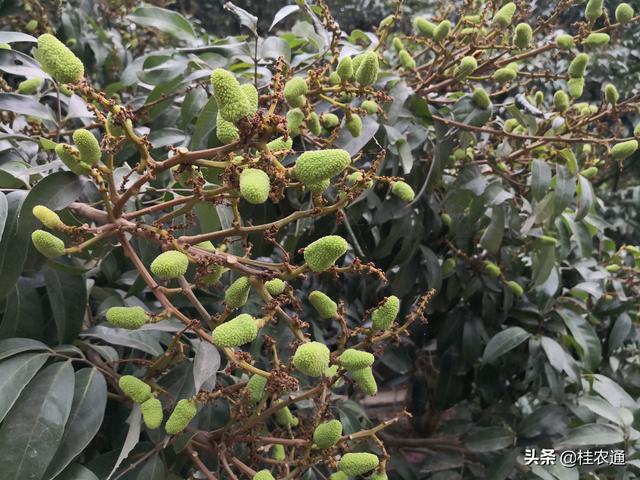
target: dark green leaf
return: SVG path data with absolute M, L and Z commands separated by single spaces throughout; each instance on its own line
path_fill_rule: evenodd
M 36 374 L 48 358 L 50 354 L 42 353 L 21 353 L 0 362 L 0 422 L 1 422 L 22 391 Z
M 514 433 L 506 428 L 500 427 L 486 427 L 478 430 L 472 433 L 466 438 L 465 445 L 469 450 L 476 452 L 487 452 L 500 450 L 509 446 L 513 445 L 514 439 Z
M 520 327 L 514 326 L 500 332 L 490 339 L 485 349 L 483 356 L 483 361 L 489 363 L 494 361 L 501 356 L 518 346 L 530 337 L 529 333 Z
M 127 17 L 133 22 L 144 27 L 156 28 L 169 35 L 181 40 L 188 41 L 194 41 L 196 37 L 193 27 L 190 22 L 177 12 L 153 6 L 139 7 Z
M 81 329 L 86 307 L 86 283 L 83 276 L 69 273 L 58 269 L 54 269 L 47 267 L 44 270 L 44 276 L 49 300 L 57 329 L 59 343 L 68 343 L 73 341 L 77 336 Z
M 40 103 L 32 97 L 11 93 L 0 93 L 0 110 L 4 110 L 27 116 L 33 116 L 47 120 L 54 121 L 54 117 L 50 108 Z

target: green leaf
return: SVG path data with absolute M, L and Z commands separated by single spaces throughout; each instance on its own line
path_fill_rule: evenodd
M 555 247 L 546 245 L 537 245 L 532 256 L 532 277 L 531 288 L 534 288 L 544 283 L 549 277 L 555 265 L 556 260 Z
M 215 385 L 215 377 L 221 362 L 220 354 L 217 348 L 208 342 L 200 341 L 196 350 L 195 357 L 193 363 L 193 372 L 195 389 L 196 393 L 201 387 L 206 381 L 210 389 Z M 213 379 L 213 385 L 211 385 L 211 379 Z
M 593 423 L 580 426 L 570 431 L 568 435 L 563 438 L 560 442 L 555 445 L 557 447 L 569 447 L 595 445 L 599 446 L 615 444 L 624 441 L 624 432 L 619 427 L 609 424 Z
M 149 459 L 144 465 L 137 476 L 137 480 L 165 480 L 167 474 L 165 465 L 163 461 L 160 456 L 156 454 Z
M 154 338 L 151 332 L 139 332 L 116 328 L 112 328 L 102 325 L 97 325 L 81 332 L 80 336 L 85 337 L 98 338 L 110 344 L 124 346 L 136 349 L 155 356 L 162 355 L 164 351 L 159 344 Z
M 25 200 L 23 192 L 13 192 L 7 196 L 11 221 L 8 220 L 7 226 L 0 242 L 0 270 L 3 274 L 0 278 L 0 300 L 5 297 L 14 286 L 22 269 L 31 242 L 30 235 L 39 225 L 35 218 L 31 213 L 34 206 L 41 204 L 46 206 L 53 210 L 61 210 L 78 198 L 82 190 L 82 182 L 79 177 L 70 172 L 57 172 L 47 176 L 30 190 Z M 15 215 L 20 211 L 19 217 Z
M 83 276 L 69 273 L 58 269 L 53 269 L 47 266 L 44 270 L 44 275 L 47 292 L 53 315 L 56 324 L 59 343 L 70 343 L 76 338 L 82 327 L 86 306 L 86 283 Z
M 121 464 L 128 456 L 137 444 L 138 444 L 141 430 L 141 417 L 142 419 L 140 408 L 138 404 L 134 404 L 132 411 L 126 421 L 129 425 L 128 431 L 120 453 L 111 472 L 107 477 L 107 480 L 111 479 Z
M 214 96 L 211 96 L 198 116 L 191 139 L 190 148 L 194 150 L 205 147 L 205 142 L 210 133 L 216 128 L 217 106 Z
M 47 120 L 54 121 L 54 117 L 50 108 L 40 103 L 32 97 L 11 93 L 0 93 L 0 110 L 6 110 L 18 114 L 28 116 L 32 116 Z
M 27 338 L 7 338 L 9 339 L 0 340 L 0 360 L 26 351 L 49 350 L 49 347 L 43 343 L 39 341 Z
M 300 10 L 300 8 L 296 5 L 286 5 L 278 10 L 274 16 L 274 18 L 268 30 L 271 31 L 277 24 L 283 20 L 288 16 Z
M 70 412 L 73 398 L 74 384 L 73 368 L 69 362 L 59 362 L 51 365 L 36 376 L 22 393 L 0 428 L 0 450 L 8 461 L 4 462 L 2 469 L 2 480 L 40 480 L 54 456 L 64 432 L 64 428 Z
M 1 422 L 20 394 L 34 376 L 46 361 L 49 355 L 44 353 L 32 353 L 29 352 L 16 355 L 0 362 L 0 422 Z
M 496 254 L 499 250 L 503 238 L 505 225 L 505 212 L 503 206 L 497 206 L 492 208 L 491 213 L 491 220 L 489 225 L 486 229 L 480 240 L 480 245 L 491 253 Z
M 257 28 L 258 18 L 245 10 L 235 5 L 232 2 L 228 1 L 224 4 L 224 9 L 225 9 L 233 13 L 239 19 L 240 23 L 252 32 L 254 36 L 258 37 Z
M 576 183 L 573 174 L 566 167 L 558 165 L 556 175 L 555 195 L 554 206 L 554 211 L 556 215 L 562 213 L 566 207 L 570 204 L 576 191 Z
M 577 197 L 577 209 L 575 217 L 575 221 L 580 221 L 589 213 L 594 203 L 594 193 L 591 184 L 588 179 L 578 174 Z
M 562 319 L 581 349 L 580 356 L 590 370 L 595 370 L 600 363 L 602 358 L 601 344 L 598 336 L 595 330 L 587 321 L 587 320 L 573 311 L 565 308 L 560 308 L 555 310 Z
M 55 478 L 55 480 L 99 480 L 97 476 L 90 470 L 84 466 L 76 463 L 68 466 L 62 473 Z
M 4 193 L 0 193 L 0 239 L 4 230 L 7 218 L 9 214 L 9 210 L 7 198 Z
M 30 35 L 23 33 L 19 32 L 7 31 L 0 31 L 0 43 L 28 42 L 34 43 L 38 42 L 36 38 Z
M 469 435 L 466 440 L 465 443 L 466 448 L 474 452 L 488 452 L 500 450 L 513 445 L 515 438 L 514 434 L 511 430 L 501 427 L 489 427 L 485 428 L 479 429 Z
M 552 174 L 551 170 L 546 161 L 539 159 L 534 159 L 532 162 L 532 190 L 533 198 L 538 201 L 543 198 L 547 192 L 551 182 Z
M 515 348 L 529 338 L 530 334 L 520 327 L 514 326 L 500 332 L 490 339 L 485 349 L 483 356 L 483 361 L 487 363 L 491 363 L 504 354 Z
M 578 399 L 579 406 L 580 405 L 587 408 L 597 415 L 606 419 L 620 426 L 624 426 L 625 423 L 623 417 L 620 413 L 620 409 L 614 407 L 608 402 L 600 397 L 590 396 L 586 396 Z
M 26 277 L 20 277 L 12 289 L 11 294 L 7 297 L 5 310 L 0 327 L 0 338 L 15 337 L 24 337 L 45 340 L 45 330 L 47 321 L 43 307 L 41 297 L 36 288 L 36 285 L 33 279 Z
M 178 12 L 152 6 L 138 8 L 128 16 L 129 20 L 144 27 L 155 28 L 163 32 L 180 40 L 188 41 L 192 41 L 196 39 L 195 32 L 190 22 Z
M 63 438 L 53 460 L 47 470 L 47 478 L 53 478 L 59 473 L 78 455 L 82 452 L 97 433 L 102 423 L 105 411 L 107 399 L 107 384 L 102 374 L 96 368 L 85 368 L 76 372 L 72 408 L 65 429 Z

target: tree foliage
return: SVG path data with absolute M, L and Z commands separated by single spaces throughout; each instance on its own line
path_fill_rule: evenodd
M 598 475 L 632 475 L 637 461 L 637 328 L 640 256 L 637 225 L 637 96 L 615 72 L 616 56 L 635 38 L 639 17 L 597 2 L 561 1 L 548 10 L 521 3 L 440 5 L 414 16 L 402 2 L 371 31 L 343 31 L 325 3 L 298 2 L 274 12 L 269 28 L 259 27 L 256 16 L 228 1 L 218 13 L 238 21 L 239 35 L 216 39 L 196 19 L 156 5 L 86 1 L 59 7 L 28 1 L 23 6 L 35 23 L 17 14 L 0 34 L 2 132 L 0 136 L 0 449 L 7 454 L 3 479 L 320 478 L 374 474 L 374 478 L 575 478 L 593 467 L 530 466 L 522 461 L 522 448 L 599 447 L 626 451 L 625 467 L 598 466 Z M 403 385 L 407 400 L 384 419 L 369 418 L 361 399 Z

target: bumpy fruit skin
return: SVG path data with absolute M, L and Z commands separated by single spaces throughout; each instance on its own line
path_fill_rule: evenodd
M 318 313 L 322 319 L 326 319 L 337 318 L 338 314 L 337 309 L 337 304 L 329 297 L 325 294 L 319 291 L 314 291 L 309 294 L 309 300 L 314 308 Z
M 392 43 L 393 48 L 397 51 L 395 52 L 401 52 L 403 49 L 404 51 L 404 45 L 402 41 L 399 37 L 394 37 Z
M 339 62 L 336 71 L 340 77 L 340 79 L 345 81 L 353 79 L 354 73 L 353 65 L 351 57 L 345 56 Z
M 598 168 L 593 166 L 579 172 L 581 176 L 588 179 L 593 178 L 598 172 Z
M 245 305 L 248 299 L 250 288 L 250 280 L 246 277 L 240 277 L 230 285 L 225 293 L 225 301 L 228 308 L 233 309 L 239 308 Z
M 77 175 L 82 175 L 88 173 L 91 169 L 91 167 L 79 161 L 79 152 L 76 148 L 66 144 L 62 143 L 55 146 L 55 151 L 58 156 L 69 169 L 71 171 Z
M 57 81 L 61 83 L 73 83 L 81 79 L 84 74 L 84 67 L 81 61 L 61 42 L 57 38 L 50 34 L 43 34 L 38 39 L 38 48 L 34 56 L 42 66 L 44 71 L 52 76 Z
M 386 472 L 375 472 L 375 473 L 371 475 L 370 480 L 388 480 L 388 476 L 387 476 Z
M 339 470 L 350 476 L 356 476 L 364 474 L 372 470 L 378 466 L 379 460 L 377 456 L 370 453 L 359 452 L 357 453 L 348 453 L 343 456 L 339 463 Z
M 349 476 L 343 472 L 339 471 L 330 475 L 329 480 L 349 480 Z
M 605 33 L 592 33 L 587 36 L 587 38 L 583 41 L 583 45 L 594 48 L 603 46 L 609 43 L 610 39 L 609 35 Z
M 132 399 L 136 403 L 142 404 L 151 397 L 151 387 L 143 381 L 132 375 L 125 375 L 119 378 L 118 384 L 120 388 L 126 396 Z
M 571 78 L 580 78 L 584 77 L 584 76 L 589 59 L 588 55 L 584 53 L 580 53 L 574 58 L 570 64 L 568 72 Z
M 362 369 L 373 365 L 375 358 L 373 354 L 355 349 L 347 349 L 338 357 L 338 361 L 343 368 L 348 371 L 352 371 Z
M 246 386 L 246 388 L 249 394 L 249 401 L 253 404 L 258 403 L 262 397 L 264 393 L 265 387 L 267 382 L 267 378 L 259 375 L 253 375 L 249 380 Z
M 345 125 L 347 129 L 353 137 L 359 137 L 362 131 L 362 121 L 359 115 L 355 114 L 351 114 L 350 118 L 346 119 Z
M 220 113 L 223 118 L 235 125 L 240 120 L 252 114 L 252 109 L 239 83 L 233 74 L 223 69 L 218 68 L 213 71 L 211 77 L 211 82 L 214 90 L 214 94 L 218 107 Z
M 453 271 L 454 271 L 456 267 L 456 263 L 454 259 L 452 258 L 448 258 L 443 262 L 442 269 L 442 273 L 443 275 L 447 275 Z
M 212 333 L 212 340 L 215 345 L 225 348 L 238 347 L 251 342 L 257 337 L 258 329 L 255 320 L 251 315 L 245 314 L 240 314 L 234 318 L 216 327 Z
M 586 6 L 585 11 L 585 17 L 590 21 L 594 21 L 598 18 L 603 14 L 603 6 L 604 0 L 589 0 Z
M 501 275 L 501 269 L 494 263 L 490 261 L 485 261 L 484 263 L 485 267 L 484 269 L 486 274 L 490 276 L 491 277 L 497 277 Z
M 18 93 L 28 95 L 35 93 L 39 88 L 42 83 L 42 79 L 38 77 L 34 77 L 23 81 L 19 83 L 18 88 Z
M 32 234 L 32 241 L 36 249 L 43 255 L 48 258 L 55 258 L 65 254 L 65 246 L 63 241 L 54 235 L 43 230 L 35 230 Z
M 501 28 L 505 28 L 509 26 L 512 22 L 513 16 L 516 10 L 516 6 L 514 2 L 509 2 L 499 9 L 494 16 L 492 21 L 493 25 Z
M 282 280 L 276 278 L 265 282 L 265 287 L 272 296 L 276 296 L 281 294 L 285 291 L 286 283 Z
M 412 70 L 416 68 L 416 62 L 414 58 L 412 57 L 408 51 L 403 49 L 399 53 L 399 57 L 401 65 L 407 70 Z
M 606 101 L 611 104 L 614 105 L 618 102 L 619 98 L 619 94 L 617 88 L 612 84 L 606 84 L 604 92 Z
M 507 284 L 508 288 L 518 297 L 523 295 L 524 291 L 521 285 L 520 285 L 515 281 L 508 281 Z
M 293 415 L 291 411 L 288 406 L 279 409 L 275 412 L 275 416 L 276 422 L 279 425 L 283 427 L 296 427 L 299 423 L 299 419 Z M 280 399 L 276 404 L 282 402 Z
M 64 224 L 56 213 L 48 208 L 42 205 L 38 205 L 33 208 L 32 213 L 42 224 L 48 228 L 53 229 L 59 228 L 64 226 Z
M 303 111 L 298 108 L 294 108 L 288 112 L 286 116 L 287 120 L 287 124 L 288 132 L 290 136 L 296 136 L 300 134 L 301 128 L 304 124 L 305 116 Z
M 377 330 L 385 330 L 389 329 L 399 313 L 400 307 L 400 301 L 398 297 L 392 295 L 392 296 L 386 298 L 385 303 L 372 312 L 372 327 Z
M 273 447 L 272 454 L 272 458 L 276 460 L 281 461 L 285 459 L 286 457 L 284 446 L 280 444 L 275 444 Z
M 283 137 L 278 137 L 267 144 L 268 147 L 272 152 L 282 150 L 291 150 L 293 142 L 290 136 L 285 141 Z
M 572 98 L 576 99 L 581 97 L 583 93 L 584 89 L 585 82 L 584 78 L 570 78 L 567 83 L 569 94 Z
M 611 155 L 613 159 L 618 160 L 623 160 L 627 158 L 637 151 L 638 147 L 638 140 L 630 140 L 620 143 L 616 144 L 611 150 Z
M 461 60 L 455 71 L 455 77 L 459 79 L 464 79 L 474 71 L 477 69 L 477 60 L 472 56 L 464 56 Z
M 340 76 L 337 72 L 331 72 L 329 76 L 329 83 L 332 85 L 339 85 L 342 81 L 341 77 Z
M 134 330 L 141 327 L 147 323 L 149 316 L 142 307 L 137 306 L 135 307 L 112 307 L 107 310 L 106 315 L 107 321 L 116 327 Z
M 320 449 L 325 449 L 330 447 L 338 441 L 342 435 L 343 427 L 339 420 L 334 419 L 320 424 L 315 428 L 313 435 L 313 440 L 316 446 Z
M 340 121 L 339 117 L 336 115 L 332 113 L 325 113 L 320 115 L 320 121 L 321 123 L 325 128 L 330 129 L 334 128 L 339 125 Z
M 517 72 L 510 68 L 506 67 L 505 68 L 501 68 L 495 71 L 493 75 L 493 79 L 495 79 L 498 83 L 503 84 L 515 79 L 517 75 Z
M 259 96 L 258 92 L 255 87 L 252 83 L 246 83 L 242 84 L 240 88 L 244 94 L 250 107 L 251 114 L 253 114 L 257 111 L 259 100 Z
M 348 243 L 341 236 L 331 235 L 320 238 L 308 245 L 304 250 L 304 257 L 305 261 L 311 270 L 315 272 L 322 272 L 333 266 L 338 259 L 348 251 Z
M 189 262 L 188 257 L 183 253 L 175 250 L 171 250 L 162 253 L 155 258 L 150 267 L 152 273 L 163 279 L 173 279 L 185 274 L 188 268 Z
M 293 364 L 298 370 L 307 375 L 313 377 L 318 377 L 322 375 L 324 371 L 329 365 L 330 352 L 326 345 L 319 342 L 310 342 L 302 344 L 298 347 L 293 357 Z
M 99 162 L 101 155 L 100 144 L 92 133 L 85 129 L 77 129 L 73 134 L 73 139 L 80 155 L 80 161 L 88 165 L 94 165 Z
M 369 86 L 374 84 L 378 76 L 379 66 L 378 55 L 374 52 L 368 52 L 363 56 L 356 73 L 356 79 L 361 86 Z
M 376 395 L 378 390 L 377 384 L 374 376 L 371 367 L 367 367 L 362 369 L 356 370 L 352 372 L 352 376 L 354 380 L 360 389 L 366 394 L 372 396 Z
M 560 34 L 556 39 L 556 45 L 562 50 L 569 50 L 575 46 L 575 42 L 572 36 L 567 34 Z
M 330 179 L 326 179 L 319 182 L 311 184 L 306 185 L 307 189 L 308 189 L 314 194 L 320 194 L 328 189 L 330 185 Z
M 472 100 L 475 105 L 480 108 L 486 110 L 491 106 L 491 100 L 488 93 L 481 87 L 476 87 L 472 93 Z
M 248 168 L 243 170 L 240 176 L 240 191 L 242 198 L 252 204 L 262 204 L 268 199 L 270 188 L 270 181 L 268 175 L 263 171 L 259 169 Z
M 311 112 L 306 119 L 306 123 L 308 126 L 309 131 L 315 135 L 320 135 L 322 131 L 322 128 L 318 114 L 315 112 Z
M 557 111 L 563 112 L 567 110 L 569 105 L 569 97 L 564 91 L 560 90 L 555 92 L 553 99 L 554 105 Z
M 217 115 L 216 126 L 216 135 L 222 144 L 226 145 L 234 142 L 239 139 L 239 132 L 233 123 L 229 122 L 223 118 L 219 111 Z
M 299 77 L 294 77 L 288 81 L 285 85 L 283 92 L 285 99 L 290 106 L 295 107 L 301 107 L 305 102 L 305 96 L 308 91 L 308 87 L 306 82 L 303 78 Z
M 433 38 L 434 33 L 436 26 L 435 24 L 429 21 L 422 17 L 416 17 L 415 22 L 416 32 L 421 36 L 429 38 Z
M 516 26 L 514 33 L 513 44 L 518 48 L 523 49 L 527 47 L 530 43 L 532 38 L 533 33 L 532 29 L 529 24 L 525 23 L 521 23 Z
M 451 29 L 451 22 L 448 20 L 443 20 L 436 26 L 433 32 L 433 39 L 438 42 L 440 42 L 446 38 L 449 34 Z
M 165 425 L 165 429 L 168 434 L 174 435 L 184 430 L 195 416 L 197 412 L 196 404 L 193 400 L 187 399 L 180 399 L 177 404 Z
M 632 19 L 634 15 L 634 10 L 629 4 L 625 3 L 620 3 L 617 7 L 615 11 L 615 15 L 616 21 L 622 24 L 626 23 Z
M 365 111 L 368 114 L 373 114 L 377 113 L 379 108 L 377 103 L 375 101 L 371 100 L 364 100 L 366 101 L 362 102 L 361 106 Z
M 411 187 L 405 182 L 401 181 L 397 181 L 392 185 L 391 193 L 402 200 L 406 202 L 411 202 L 415 197 L 415 193 Z
M 346 150 L 338 149 L 329 149 L 325 150 L 307 151 L 300 155 L 295 164 L 294 171 L 296 178 L 306 185 L 311 184 L 315 184 L 323 180 L 329 179 L 345 170 L 351 162 L 350 154 Z
M 163 412 L 161 403 L 158 399 L 154 398 L 150 398 L 143 402 L 140 407 L 144 422 L 148 429 L 154 429 L 158 428 L 161 424 L 163 419 Z
M 269 470 L 263 470 L 259 471 L 253 476 L 252 480 L 275 480 Z

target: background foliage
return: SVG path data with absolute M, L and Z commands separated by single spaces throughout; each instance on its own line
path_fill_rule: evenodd
M 432 288 L 438 292 L 428 310 L 429 323 L 412 327 L 411 338 L 384 350 L 375 375 L 384 391 L 405 393 L 402 401 L 369 410 L 351 399 L 342 403 L 335 414 L 354 432 L 375 416 L 385 418 L 407 408 L 414 416 L 385 434 L 392 456 L 391 478 L 578 478 L 578 468 L 524 467 L 520 457 L 523 447 L 597 446 L 626 449 L 627 467 L 597 469 L 598 478 L 632 478 L 637 474 L 638 408 L 638 252 L 623 246 L 638 244 L 640 225 L 637 157 L 610 163 L 605 144 L 594 144 L 594 156 L 584 155 L 579 145 L 573 149 L 582 169 L 602 157 L 597 176 L 588 180 L 567 162 L 561 147 L 510 158 L 520 146 L 514 139 L 451 126 L 438 117 L 481 128 L 486 122 L 467 98 L 454 91 L 423 95 L 414 78 L 399 70 L 392 49 L 383 50 L 390 67 L 380 82 L 392 96 L 380 118 L 366 117 L 361 137 L 339 136 L 335 144 L 352 152 L 387 150 L 380 174 L 405 176 L 418 194 L 409 207 L 388 196 L 384 184 L 366 192 L 347 210 L 339 226 L 332 217 L 298 223 L 286 239 L 291 253 L 314 237 L 336 231 L 350 240 L 354 254 L 381 267 L 390 282 L 366 276 L 334 283 L 327 294 L 349 300 L 348 320 L 356 324 L 381 295 L 398 294 L 407 314 L 414 298 Z M 296 7 L 275 8 L 270 2 L 240 5 L 260 17 L 257 41 L 247 25 L 255 25 L 251 15 L 233 13 L 212 2 L 152 5 L 87 0 L 59 5 L 42 2 L 4 3 L 2 42 L 16 43 L 13 51 L 0 50 L 2 126 L 0 136 L 0 306 L 0 452 L 9 462 L 4 478 L 106 479 L 116 469 L 118 479 L 185 478 L 190 466 L 181 453 L 186 441 L 158 453 L 153 432 L 140 435 L 140 414 L 116 399 L 106 371 L 132 371 L 147 358 L 161 355 L 179 325 L 169 320 L 131 333 L 107 327 L 102 316 L 113 305 L 158 305 L 120 249 L 108 244 L 81 259 L 45 261 L 28 242 L 37 222 L 27 212 L 40 203 L 59 211 L 69 224 L 81 223 L 66 206 L 79 198 L 90 204 L 100 199 L 92 184 L 62 169 L 50 147 L 66 130 L 93 123 L 93 115 L 79 96 L 66 97 L 60 118 L 55 90 L 47 89 L 35 95 L 16 95 L 13 91 L 21 79 L 43 73 L 29 55 L 31 40 L 10 32 L 23 31 L 31 15 L 39 21 L 34 34 L 53 30 L 63 39 L 74 39 L 72 50 L 82 58 L 94 85 L 135 110 L 139 132 L 147 133 L 159 158 L 173 145 L 197 149 L 216 145 L 214 114 L 207 82 L 211 68 L 233 64 L 239 69 L 256 67 L 263 84 L 270 83 L 272 62 L 282 55 L 292 66 L 305 66 L 326 50 L 329 34 Z M 639 31 L 635 22 L 603 49 L 593 52 L 583 101 L 600 104 L 603 82 L 613 80 L 630 107 L 606 117 L 601 137 L 629 138 L 636 123 Z M 217 350 L 194 339 L 189 359 L 163 377 L 163 387 L 177 397 L 192 395 L 203 385 L 213 388 L 220 360 Z M 344 28 L 343 48 L 353 54 L 379 40 L 371 31 L 396 4 L 338 2 L 335 17 Z M 543 91 L 547 104 L 565 79 L 547 75 L 494 98 L 493 128 L 515 117 L 530 135 L 543 135 L 544 119 L 527 111 L 516 94 Z M 453 19 L 462 4 L 435 5 L 406 2 L 396 32 L 411 35 L 413 13 Z M 528 59 L 528 72 L 565 72 L 572 57 L 553 52 Z M 485 259 L 491 259 L 527 290 L 523 298 L 513 295 L 501 280 L 483 274 Z M 230 211 L 222 205 L 198 211 L 204 231 L 228 227 Z M 222 403 L 214 403 L 198 415 L 198 426 L 211 430 L 223 425 L 230 414 Z M 130 175 L 137 156 L 132 147 L 117 154 L 118 176 Z M 570 32 L 583 15 L 581 5 L 563 12 L 558 26 Z M 168 174 L 154 181 L 152 194 L 182 186 Z M 272 205 L 254 210 L 255 221 L 268 222 L 282 213 Z M 531 4 L 531 19 L 551 15 L 557 4 Z M 269 243 L 257 241 L 253 255 L 278 258 Z M 136 245 L 146 264 L 158 253 L 141 242 Z M 202 299 L 206 308 L 219 309 L 220 291 Z M 542 234 L 557 237 L 557 248 L 540 242 Z M 316 287 L 311 279 L 300 288 L 300 296 Z M 295 198 L 287 198 L 283 209 L 299 208 Z M 455 269 L 442 271 L 447 258 L 455 259 Z M 333 327 L 313 324 L 330 336 Z M 320 472 L 310 471 L 306 478 L 322 478 Z M 510 163 L 506 172 L 498 164 L 506 158 Z M 610 263 L 624 267 L 613 273 Z

